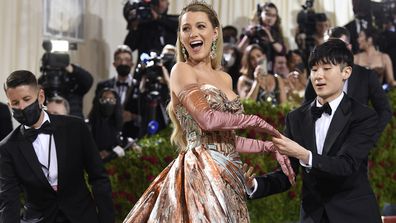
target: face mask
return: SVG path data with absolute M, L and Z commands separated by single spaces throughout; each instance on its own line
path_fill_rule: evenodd
M 23 109 L 24 110 L 20 109 L 12 108 L 13 112 L 13 117 L 20 123 L 26 126 L 31 126 L 35 124 L 39 119 L 41 114 L 41 109 L 37 99 L 35 102 L 28 106 Z
M 231 54 L 224 54 L 224 59 L 226 62 L 225 66 L 228 67 L 230 67 L 234 65 L 235 61 L 235 57 Z
M 106 103 L 102 104 L 100 104 L 100 111 L 102 115 L 106 117 L 110 117 L 113 114 L 115 106 L 114 104 Z
M 116 68 L 118 75 L 122 76 L 123 77 L 129 76 L 127 75 L 130 73 L 131 67 L 129 65 L 125 65 L 121 64 L 122 65 L 118 65 Z

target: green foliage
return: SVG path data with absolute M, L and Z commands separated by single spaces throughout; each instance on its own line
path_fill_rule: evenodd
M 118 221 L 121 222 L 141 195 L 158 174 L 176 157 L 177 153 L 176 148 L 169 143 L 171 129 L 167 129 L 151 137 L 140 140 L 139 143 L 142 147 L 142 154 L 138 154 L 133 151 L 129 151 L 124 158 L 116 159 L 106 165 L 111 180 Z M 376 147 L 370 155 L 369 168 L 369 173 L 371 184 L 382 208 L 385 203 L 396 203 L 396 136 L 396 121 L 394 112 L 392 119 L 379 140 Z M 261 199 L 253 200 L 248 200 L 248 207 L 251 219 L 251 222 L 269 223 L 270 222 L 297 222 L 299 217 L 299 208 L 300 200 L 299 196 L 301 187 L 301 179 L 297 176 L 297 185 L 287 192 Z M 249 114 L 256 114 L 262 117 L 275 127 L 281 131 L 284 127 L 285 114 L 292 109 L 292 105 L 287 105 L 280 107 L 274 107 L 270 105 L 257 103 L 250 101 L 245 101 L 244 106 L 245 112 Z M 273 171 L 277 166 L 276 162 L 270 155 L 254 154 L 249 155 L 242 155 L 242 160 L 253 167 L 257 175 L 264 174 Z M 247 136 L 251 138 L 261 138 L 265 137 L 251 129 L 250 131 L 240 131 L 238 134 Z M 393 108 L 396 112 L 396 91 L 388 92 Z

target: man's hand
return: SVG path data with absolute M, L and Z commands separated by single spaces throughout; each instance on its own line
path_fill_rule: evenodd
M 248 165 L 245 163 L 244 163 L 242 168 L 244 173 L 245 183 L 247 188 L 252 189 L 254 186 L 254 180 L 253 182 L 255 175 L 255 173 L 253 173 L 253 167 L 249 167 L 248 169 Z
M 292 140 L 282 135 L 280 136 L 282 137 L 273 137 L 273 142 L 277 149 L 281 154 L 297 158 L 298 159 L 305 163 L 308 163 L 309 159 L 309 154 L 308 150 L 301 146 L 299 144 Z

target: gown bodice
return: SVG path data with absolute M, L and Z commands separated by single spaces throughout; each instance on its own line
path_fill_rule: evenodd
M 177 119 L 178 119 L 186 137 L 187 149 L 191 149 L 204 144 L 209 149 L 216 150 L 227 156 L 232 155 L 238 156 L 235 150 L 235 131 L 231 130 L 223 131 L 205 131 L 200 128 L 198 124 L 183 106 L 180 103 L 175 110 Z M 230 101 L 223 92 L 214 86 L 207 84 L 202 84 L 200 87 L 204 93 L 210 107 L 215 110 L 223 112 L 228 112 L 237 114 L 241 114 L 243 111 L 243 107 L 238 97 Z

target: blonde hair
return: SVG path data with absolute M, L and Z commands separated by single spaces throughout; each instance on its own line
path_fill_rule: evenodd
M 211 65 L 213 69 L 220 69 L 223 51 L 223 41 L 222 30 L 217 14 L 210 5 L 203 1 L 194 0 L 184 7 L 181 12 L 178 19 L 179 23 L 177 38 L 176 46 L 176 50 L 177 62 L 186 62 L 186 58 L 184 58 L 183 51 L 183 46 L 180 40 L 180 33 L 181 17 L 188 12 L 203 12 L 207 15 L 210 22 L 214 28 L 218 28 L 218 36 L 215 41 L 216 49 L 216 55 L 211 61 Z M 171 143 L 177 145 L 180 151 L 186 151 L 187 141 L 184 133 L 179 122 L 176 117 L 175 109 L 171 100 L 167 106 L 167 110 L 170 118 L 173 124 L 173 131 L 171 135 Z M 187 58 L 189 53 L 185 52 L 187 56 Z

